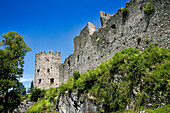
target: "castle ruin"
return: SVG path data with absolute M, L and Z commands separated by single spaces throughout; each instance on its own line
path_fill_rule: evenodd
M 47 89 L 50 87 L 58 87 L 61 83 L 65 83 L 73 73 L 75 71 L 79 71 L 80 73 L 84 73 L 91 69 L 95 69 L 98 65 L 107 60 L 113 57 L 115 53 L 129 47 L 140 48 L 138 49 L 143 50 L 146 48 L 146 44 L 145 40 L 148 39 L 152 43 L 158 43 L 159 47 L 168 48 L 169 50 L 170 46 L 170 4 L 169 0 L 131 0 L 125 4 L 127 9 L 128 9 L 128 13 L 124 16 L 122 12 L 123 8 L 121 8 L 113 15 L 108 14 L 101 11 L 100 14 L 101 23 L 102 27 L 99 27 L 97 31 L 95 27 L 92 23 L 88 22 L 86 26 L 82 29 L 79 35 L 74 38 L 74 53 L 69 56 L 65 59 L 64 63 L 61 63 L 60 58 L 60 53 L 56 52 L 56 54 L 50 53 L 48 52 L 47 54 L 44 52 L 36 54 L 35 70 L 35 74 L 34 85 L 39 88 L 43 88 Z M 144 12 L 144 8 L 149 1 L 154 7 L 154 12 L 148 15 Z
M 36 54 L 35 63 L 35 69 L 34 82 L 34 86 L 36 86 L 38 88 L 43 88 L 47 89 L 51 87 L 58 87 L 59 85 L 59 66 L 61 63 L 61 53 L 56 51 L 56 53 L 53 53 L 53 51 L 48 51 L 46 54 L 45 51 L 42 51 Z

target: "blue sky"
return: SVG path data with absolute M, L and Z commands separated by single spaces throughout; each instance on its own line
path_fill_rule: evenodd
M 61 52 L 61 61 L 64 62 L 64 59 L 74 52 L 73 38 L 80 33 L 81 29 L 89 22 L 93 23 L 96 27 L 101 26 L 100 21 L 100 16 L 98 12 L 103 11 L 107 13 L 112 14 L 116 13 L 118 9 L 125 6 L 125 3 L 129 0 L 71 0 L 0 0 L 0 35 L 1 35 L 10 31 L 15 31 L 23 36 L 24 40 L 33 51 L 29 52 L 25 58 L 24 72 L 23 77 L 21 80 L 27 88 L 29 87 L 31 82 L 34 78 L 34 72 L 35 54 L 41 51 L 46 51 L 50 50 L 57 51 Z

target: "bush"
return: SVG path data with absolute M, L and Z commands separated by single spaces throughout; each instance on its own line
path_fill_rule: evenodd
M 34 88 L 32 92 L 31 93 L 31 97 L 30 97 L 32 101 L 36 101 L 35 102 L 39 99 L 37 98 L 43 98 L 45 94 L 45 90 L 43 88 L 43 90 L 39 88 Z
M 40 100 L 36 103 L 35 103 L 28 109 L 27 113 L 38 113 L 42 111 L 43 110 L 49 110 L 51 106 L 52 107 L 54 105 L 51 105 L 50 101 L 47 99 L 48 100 L 42 99 Z
M 126 7 L 122 9 L 122 11 L 123 17 L 127 16 L 129 12 L 128 8 Z
M 75 71 L 73 74 L 73 77 L 76 81 L 80 76 L 80 75 L 79 71 Z
M 149 39 L 147 37 L 145 41 L 148 46 L 149 43 Z
M 96 42 L 98 46 L 100 39 L 101 38 L 97 38 Z
M 143 6 L 144 10 L 144 13 L 148 15 L 151 15 L 154 11 L 154 5 L 149 2 L 149 4 L 148 2 L 144 8 Z

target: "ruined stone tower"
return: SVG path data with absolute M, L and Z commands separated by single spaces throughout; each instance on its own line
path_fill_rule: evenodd
M 36 54 L 35 63 L 35 71 L 34 75 L 35 73 L 34 80 L 34 86 L 38 88 L 42 88 L 47 89 L 51 87 L 58 87 L 59 85 L 59 66 L 61 62 L 61 53 L 57 51 L 56 52 L 54 55 L 53 51 L 48 51 L 46 54 L 45 51 L 42 51 Z

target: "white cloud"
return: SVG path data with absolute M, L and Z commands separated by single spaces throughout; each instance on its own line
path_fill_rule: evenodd
M 22 78 L 21 77 L 20 82 L 32 81 L 34 79 L 26 78 Z
M 32 76 L 34 75 L 29 74 L 31 75 L 27 74 L 25 74 L 24 73 L 23 78 L 20 78 L 20 82 L 27 82 L 32 81 L 34 77 Z

